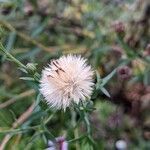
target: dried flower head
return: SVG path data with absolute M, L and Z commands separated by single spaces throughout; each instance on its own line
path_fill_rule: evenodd
M 123 22 L 119 21 L 115 21 L 112 25 L 112 27 L 113 27 L 115 32 L 118 33 L 124 33 L 125 30 L 125 26 Z
M 94 73 L 89 65 L 87 65 L 86 60 L 80 56 L 70 55 L 66 55 L 68 56 L 63 56 L 60 58 L 56 60 L 52 60 L 48 67 L 45 68 L 42 73 L 42 77 L 40 81 L 40 91 L 43 95 L 44 96 L 47 103 L 52 107 L 58 109 L 64 109 L 64 110 L 74 102 L 74 103 L 78 104 L 80 100 L 84 100 L 87 98 L 89 98 L 92 92 L 93 86 L 94 85 L 93 80 L 93 75 Z
M 124 80 L 129 79 L 132 75 L 132 70 L 127 66 L 121 66 L 117 68 L 117 72 L 118 76 L 119 79 Z

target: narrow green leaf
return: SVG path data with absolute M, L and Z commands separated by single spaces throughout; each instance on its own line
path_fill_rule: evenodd
M 102 87 L 113 77 L 116 72 L 116 69 L 114 70 L 108 75 L 104 78 L 103 77 L 101 86 Z
M 100 88 L 103 93 L 108 97 L 110 98 L 111 97 L 107 90 L 103 87 Z
M 27 74 L 28 73 L 26 69 L 19 67 L 18 69 Z
M 34 81 L 34 78 L 30 77 L 20 77 L 21 80 L 32 81 Z

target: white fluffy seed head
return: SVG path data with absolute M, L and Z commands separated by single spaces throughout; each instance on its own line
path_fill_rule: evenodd
M 40 91 L 44 97 L 46 101 L 50 106 L 51 107 L 57 109 L 64 109 L 64 110 L 68 107 L 74 102 L 74 103 L 78 104 L 80 100 L 84 100 L 88 98 L 90 98 L 90 96 L 92 92 L 94 83 L 93 82 L 93 77 L 94 73 L 91 68 L 91 66 L 87 65 L 86 59 L 82 58 L 81 56 L 71 55 L 66 55 L 68 56 L 63 56 L 58 59 L 54 60 L 52 60 L 50 64 L 42 71 L 42 77 L 40 81 Z

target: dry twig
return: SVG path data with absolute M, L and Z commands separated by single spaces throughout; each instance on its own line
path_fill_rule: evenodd
M 27 120 L 28 118 L 32 113 L 34 109 L 35 105 L 35 103 L 33 103 L 19 118 L 13 123 L 12 128 L 13 129 L 17 128 L 19 126 Z M 2 141 L 0 145 L 0 150 L 4 150 L 5 147 L 9 140 L 11 139 L 12 135 L 8 134 L 7 134 Z

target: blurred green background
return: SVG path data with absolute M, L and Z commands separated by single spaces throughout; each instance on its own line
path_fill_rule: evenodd
M 9 52 L 24 64 L 31 63 L 36 63 L 39 74 L 43 67 L 52 59 L 57 58 L 64 54 L 80 54 L 88 59 L 93 68 L 99 73 L 102 78 L 106 76 L 116 68 L 117 72 L 106 85 L 110 98 L 106 96 L 106 91 L 96 93 L 92 97 L 96 110 L 91 113 L 90 119 L 93 131 L 93 136 L 100 150 L 106 149 L 110 150 L 115 148 L 115 142 L 121 139 L 127 142 L 127 149 L 136 150 L 146 150 L 150 149 L 150 118 L 149 114 L 150 106 L 150 0 L 29 0 L 0 0 L 0 41 Z M 55 137 L 66 135 L 67 140 L 73 139 L 73 130 L 70 124 L 71 116 L 69 112 L 57 112 L 49 122 L 45 126 L 41 126 L 43 121 L 53 114 L 50 110 L 44 112 L 38 105 L 27 120 L 16 128 L 12 129 L 13 122 L 24 112 L 28 109 L 35 99 L 38 99 L 38 85 L 31 81 L 20 80 L 24 75 L 17 67 L 14 63 L 9 61 L 3 53 L 0 53 L 0 142 L 8 133 L 12 135 L 5 148 L 11 150 L 19 150 L 26 149 L 39 150 L 47 148 L 46 139 L 51 137 L 42 131 L 44 127 L 51 131 Z M 69 149 L 91 149 L 87 142 L 83 138 L 77 142 L 79 145 L 73 142 L 69 144 Z M 81 134 L 85 130 L 81 124 L 78 128 Z M 43 109 L 48 108 L 41 101 Z M 40 127 L 35 127 L 40 124 Z

